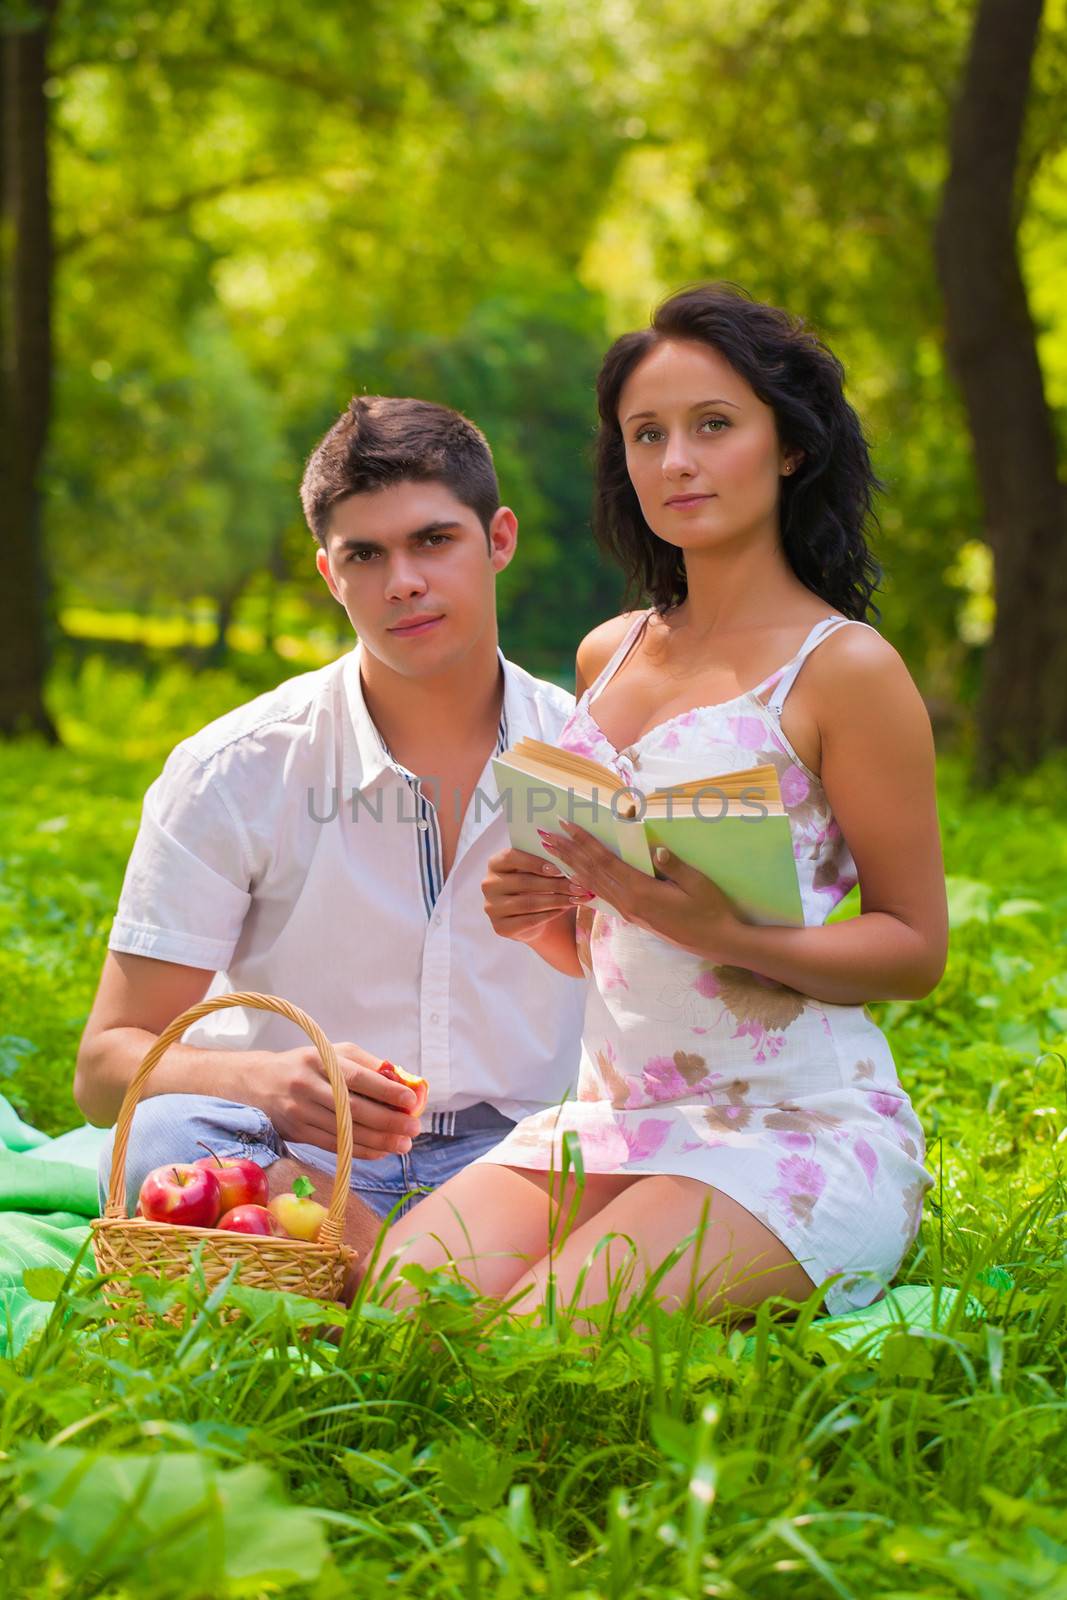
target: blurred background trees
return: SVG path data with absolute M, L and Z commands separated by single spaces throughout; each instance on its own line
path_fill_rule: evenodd
M 42 638 L 58 650 L 178 643 L 205 659 L 226 653 L 252 677 L 296 671 L 345 645 L 347 627 L 316 578 L 295 492 L 306 454 L 353 392 L 416 393 L 458 406 L 482 424 L 494 446 L 504 494 L 520 515 L 521 553 L 501 583 L 501 629 L 507 652 L 536 671 L 568 678 L 578 636 L 619 602 L 619 581 L 596 557 L 588 527 L 597 360 L 614 334 L 645 321 L 656 298 L 692 279 L 725 278 L 810 318 L 842 357 L 886 484 L 878 549 L 887 572 L 882 626 L 908 659 L 940 726 L 970 744 L 976 707 L 980 777 L 1027 765 L 1067 735 L 1051 714 L 1028 742 L 1004 738 L 1028 698 L 977 697 L 991 638 L 1018 677 L 1020 629 L 1067 640 L 1067 604 L 1055 583 L 997 589 L 1013 534 L 974 463 L 973 423 L 985 418 L 984 452 L 1024 449 L 1009 393 L 963 403 L 946 360 L 946 296 L 957 292 L 934 257 L 935 223 L 962 154 L 953 118 L 981 11 L 1000 9 L 1002 27 L 1034 25 L 1016 53 L 1022 107 L 1003 208 L 988 217 L 1027 291 L 1029 349 L 1054 457 L 1067 403 L 1067 153 L 1063 150 L 1067 25 L 1062 1 L 1008 0 L 714 0 L 709 6 L 564 3 L 560 0 L 377 0 L 300 7 L 275 0 L 187 0 L 176 8 L 132 0 L 4 4 L 4 468 L 7 535 L 0 596 L 0 726 L 46 726 Z M 1043 522 L 1042 557 L 1067 572 L 1062 492 Z M 35 71 L 51 166 L 50 205 L 31 107 Z M 47 208 L 47 237 L 27 223 L 26 196 Z M 12 327 L 20 312 L 38 342 L 16 352 Z M 39 417 L 44 453 L 29 478 Z M 1042 652 L 1024 654 L 1032 685 Z

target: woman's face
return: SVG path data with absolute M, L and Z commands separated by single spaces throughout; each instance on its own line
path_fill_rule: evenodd
M 774 413 L 719 353 L 701 342 L 678 340 L 658 343 L 631 372 L 620 392 L 618 416 L 625 444 L 627 468 L 647 524 L 658 537 L 685 551 L 697 551 L 765 535 L 777 537 L 780 476 L 791 469 L 795 455 L 779 446 Z

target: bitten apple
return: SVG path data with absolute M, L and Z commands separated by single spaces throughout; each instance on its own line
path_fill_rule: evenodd
M 314 1192 L 310 1181 L 302 1175 L 294 1181 L 293 1190 L 273 1197 L 268 1204 L 269 1213 L 289 1237 L 307 1241 L 315 1241 L 327 1214 L 327 1208 L 312 1198 Z
M 141 1187 L 139 1201 L 143 1216 L 148 1220 L 189 1226 L 212 1227 L 220 1214 L 221 1191 L 219 1181 L 210 1169 L 191 1163 L 181 1163 L 155 1169 L 147 1175 Z
M 429 1086 L 425 1078 L 412 1075 L 389 1061 L 382 1061 L 378 1069 L 379 1074 L 403 1085 L 414 1092 L 416 1099 L 415 1106 L 410 1114 L 418 1118 L 424 1109 L 428 1100 Z
M 245 1205 L 265 1206 L 268 1196 L 268 1184 L 265 1170 L 250 1158 L 234 1157 L 221 1158 L 212 1151 L 206 1157 L 198 1158 L 194 1164 L 213 1172 L 219 1182 L 221 1193 L 220 1209 L 224 1213 Z
M 216 1225 L 221 1230 L 257 1235 L 283 1236 L 284 1230 L 267 1208 L 258 1204 L 248 1204 L 238 1206 L 224 1213 L 219 1219 Z

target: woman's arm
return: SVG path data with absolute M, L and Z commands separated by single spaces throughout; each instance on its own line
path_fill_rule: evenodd
M 935 795 L 933 738 L 925 707 L 898 653 L 885 641 L 867 630 L 843 629 L 804 665 L 812 703 L 818 707 L 822 753 L 821 776 L 831 809 L 855 860 L 861 892 L 861 916 L 846 922 L 811 928 L 756 927 L 742 922 L 714 882 L 673 858 L 656 864 L 664 878 L 653 880 L 618 861 L 589 835 L 564 823 L 566 835 L 556 853 L 586 888 L 601 896 L 625 918 L 716 964 L 741 966 L 831 1004 L 860 1004 L 879 999 L 917 999 L 931 992 L 943 972 L 947 948 L 947 907 Z
M 944 971 L 948 939 L 948 917 L 935 788 L 935 752 L 928 714 L 901 657 L 888 642 L 865 630 L 841 629 L 833 650 L 816 651 L 806 665 L 812 702 L 817 707 L 822 747 L 821 778 L 831 810 L 856 862 L 862 905 L 859 917 L 824 927 L 797 929 L 736 924 L 730 941 L 732 962 L 823 1000 L 845 1004 L 881 999 L 919 999 L 933 991 Z

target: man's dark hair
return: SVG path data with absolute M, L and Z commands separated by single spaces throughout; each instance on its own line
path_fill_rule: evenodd
M 325 545 L 331 510 L 349 495 L 373 492 L 404 482 L 439 482 L 478 515 L 488 538 L 491 521 L 500 504 L 499 487 L 487 439 L 473 423 L 453 409 L 418 399 L 357 395 L 310 455 L 299 490 L 307 523 L 320 544 Z
M 719 352 L 774 412 L 780 443 L 804 453 L 796 472 L 782 481 L 780 511 L 781 536 L 786 557 L 799 580 L 844 616 L 862 620 L 869 611 L 879 614 L 871 599 L 882 575 L 864 534 L 874 521 L 873 496 L 881 486 L 874 473 L 860 421 L 844 395 L 842 364 L 801 320 L 776 307 L 756 301 L 731 285 L 713 283 L 684 289 L 672 295 L 656 309 L 650 327 L 621 336 L 607 352 L 598 379 L 599 432 L 597 445 L 594 529 L 601 547 L 621 565 L 628 582 L 627 598 L 645 595 L 660 612 L 682 603 L 688 593 L 684 554 L 649 529 L 628 474 L 618 412 L 620 391 L 633 369 L 657 345 L 667 340 L 700 342 Z

